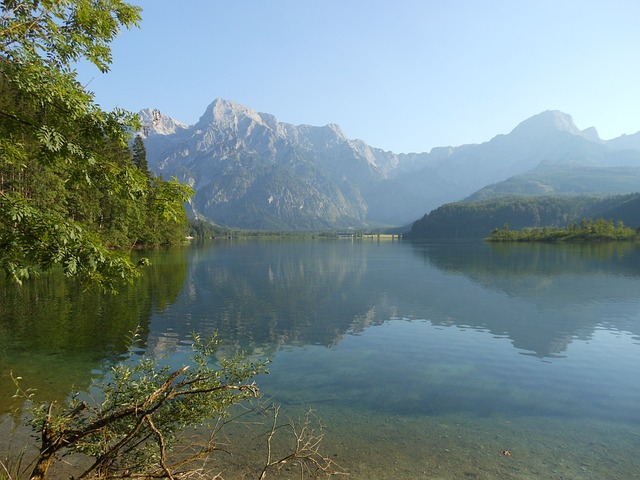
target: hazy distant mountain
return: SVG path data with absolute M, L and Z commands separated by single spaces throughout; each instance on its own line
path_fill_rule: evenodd
M 442 204 L 461 199 L 486 186 L 532 170 L 542 162 L 550 165 L 627 166 L 640 167 L 640 144 L 634 135 L 606 142 L 600 139 L 595 129 L 578 130 L 569 115 L 554 111 L 543 112 L 523 122 L 507 135 L 498 135 L 486 143 L 453 147 L 435 148 L 429 153 L 398 154 L 371 147 L 359 140 L 348 139 L 337 125 L 315 126 L 279 123 L 274 116 L 218 98 L 207 109 L 195 125 L 187 126 L 155 110 L 142 110 L 141 116 L 149 166 L 156 173 L 191 183 L 196 193 L 191 204 L 192 213 L 223 225 L 245 228 L 280 230 L 309 230 L 329 228 L 359 228 L 365 226 L 407 224 Z
M 623 135 L 612 140 L 606 141 L 606 144 L 611 147 L 617 149 L 623 149 L 640 150 L 640 132 L 630 135 Z
M 580 194 L 590 193 L 605 194 L 619 194 L 635 192 L 640 192 L 640 167 L 603 167 L 568 165 L 543 164 L 523 174 L 514 176 L 504 181 L 486 186 L 463 200 L 471 202 L 488 200 L 506 196 L 522 195 L 526 196 Z M 633 151 L 611 152 L 618 159 L 627 158 L 635 163 L 639 154 Z

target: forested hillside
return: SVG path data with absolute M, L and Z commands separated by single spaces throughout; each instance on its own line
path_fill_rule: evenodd
M 475 202 L 457 202 L 444 205 L 434 210 L 414 223 L 407 237 L 457 237 L 461 238 L 472 237 L 487 237 L 494 228 L 502 228 L 506 224 L 513 229 L 520 229 L 530 227 L 563 227 L 572 222 L 577 222 L 586 218 L 622 221 L 629 226 L 635 228 L 640 227 L 640 193 L 616 196 L 555 196 L 503 197 L 498 199 Z

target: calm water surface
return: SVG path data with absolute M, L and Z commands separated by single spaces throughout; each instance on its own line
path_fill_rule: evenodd
M 272 359 L 270 375 L 258 378 L 264 395 L 273 396 L 291 416 L 313 407 L 326 425 L 325 450 L 351 472 L 351 478 L 408 478 L 619 479 L 640 478 L 640 251 L 633 245 L 489 245 L 480 243 L 430 244 L 368 240 L 226 241 L 151 253 L 154 266 L 142 281 L 115 298 L 82 293 L 75 284 L 53 275 L 19 290 L 3 285 L 0 294 L 0 409 L 6 431 L 16 404 L 8 371 L 20 375 L 45 398 L 63 399 L 70 390 L 86 388 L 91 378 L 126 350 L 126 334 L 139 324 L 144 328 L 147 352 L 178 364 L 184 359 L 190 332 L 220 332 L 226 354 L 242 350 Z M 511 450 L 512 456 L 501 455 L 500 450 Z

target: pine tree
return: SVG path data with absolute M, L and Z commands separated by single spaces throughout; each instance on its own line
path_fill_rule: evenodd
M 149 177 L 150 177 L 150 173 L 148 167 L 148 163 L 146 157 L 146 149 L 142 137 L 138 134 L 135 138 L 132 146 L 133 158 L 134 163 L 139 170 Z

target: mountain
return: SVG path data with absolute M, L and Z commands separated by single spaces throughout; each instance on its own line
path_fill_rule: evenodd
M 555 136 L 559 134 L 567 133 L 573 136 L 582 137 L 590 141 L 601 142 L 596 129 L 593 127 L 583 130 L 579 130 L 575 125 L 571 116 L 556 110 L 548 110 L 532 117 L 522 122 L 511 132 L 512 136 L 517 138 L 521 141 L 525 139 L 533 140 L 545 136 Z
M 365 224 L 367 207 L 354 180 L 372 179 L 383 174 L 385 167 L 383 162 L 374 163 L 367 145 L 347 140 L 336 125 L 328 125 L 324 127 L 296 126 L 279 123 L 273 117 L 224 100 L 215 100 L 195 125 L 167 135 L 150 123 L 146 140 L 148 162 L 151 170 L 166 177 L 174 176 L 191 184 L 196 192 L 191 204 L 192 213 L 228 226 L 273 230 L 311 230 L 331 228 L 346 228 Z M 158 123 L 164 125 L 172 123 L 160 114 Z
M 523 174 L 511 177 L 501 182 L 486 186 L 464 199 L 464 201 L 472 202 L 488 200 L 506 196 L 522 195 L 526 196 L 553 195 L 576 195 L 588 193 L 607 194 L 616 194 L 636 192 L 640 192 L 640 167 L 630 167 L 626 166 L 612 167 L 569 165 L 539 164 L 539 166 Z M 634 161 L 636 154 L 630 150 L 621 152 L 612 152 L 613 156 L 620 158 L 625 156 L 629 157 L 630 164 Z
M 206 110 L 195 125 L 187 126 L 155 110 L 143 110 L 140 114 L 149 166 L 152 171 L 167 178 L 173 176 L 194 186 L 195 194 L 189 206 L 191 215 L 231 227 L 273 230 L 307 230 L 356 228 L 407 224 L 442 204 L 463 198 L 486 186 L 532 170 L 541 164 L 601 167 L 624 166 L 640 167 L 640 145 L 635 148 L 635 138 L 606 142 L 600 139 L 595 129 L 578 130 L 569 115 L 556 111 L 544 112 L 520 123 L 510 134 L 500 135 L 482 144 L 435 148 L 427 153 L 398 154 L 371 147 L 363 141 L 348 139 L 338 125 L 312 126 L 281 123 L 274 116 L 222 99 L 216 99 Z
M 145 124 L 147 154 L 150 170 L 165 177 L 174 176 L 191 184 L 196 192 L 191 204 L 192 214 L 207 218 L 223 225 L 246 228 L 276 230 L 307 230 L 358 227 L 368 224 L 367 212 L 368 206 L 362 195 L 365 189 L 385 178 L 388 172 L 396 168 L 397 156 L 371 147 L 360 141 L 347 139 L 337 124 L 320 127 L 279 123 L 274 117 L 219 98 L 209 106 L 195 125 L 169 133 L 155 126 L 173 125 L 172 120 L 161 114 Z M 140 118 L 153 118 L 149 110 L 143 110 Z
M 606 143 L 613 148 L 621 150 L 623 149 L 632 150 L 640 150 L 640 132 L 630 135 L 623 135 L 614 139 L 607 141 Z

